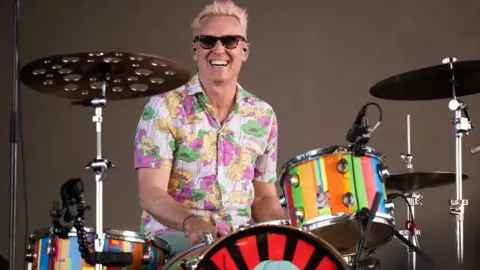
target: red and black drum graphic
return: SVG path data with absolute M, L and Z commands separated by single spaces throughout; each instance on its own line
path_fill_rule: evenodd
M 257 269 L 308 269 L 331 270 L 341 270 L 348 269 L 344 260 L 339 253 L 324 241 L 308 233 L 302 232 L 295 228 L 287 226 L 273 225 L 261 225 L 259 226 L 253 226 L 243 230 L 238 231 L 221 240 L 206 251 L 203 257 L 199 262 L 197 269 L 207 270 L 224 269 L 232 270 Z M 269 263 L 271 267 L 266 267 Z

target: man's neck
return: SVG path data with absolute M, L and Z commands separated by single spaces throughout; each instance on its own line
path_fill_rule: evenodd
M 201 82 L 202 86 L 211 104 L 214 109 L 223 111 L 224 110 L 229 110 L 235 101 L 237 90 L 237 84 L 236 80 L 227 81 L 221 82 L 214 82 L 207 80 Z

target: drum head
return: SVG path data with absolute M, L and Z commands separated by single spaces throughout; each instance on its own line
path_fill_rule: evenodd
M 348 269 L 344 260 L 339 253 L 328 244 L 322 240 L 310 234 L 289 226 L 269 225 L 254 225 L 247 228 L 235 232 L 221 239 L 209 248 L 201 258 L 198 263 L 196 269 L 251 269 L 255 270 L 260 269 L 316 269 L 335 270 Z

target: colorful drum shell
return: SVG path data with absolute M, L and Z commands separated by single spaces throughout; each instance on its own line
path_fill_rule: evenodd
M 376 248 L 391 240 L 393 236 L 395 223 L 391 211 L 392 205 L 386 202 L 385 180 L 389 173 L 381 155 L 370 148 L 364 148 L 365 152 L 360 155 L 353 155 L 350 147 L 335 146 L 330 148 L 313 150 L 289 160 L 281 169 L 281 182 L 287 206 L 289 220 L 293 226 L 302 228 L 324 239 L 334 247 L 343 255 L 350 255 L 355 253 L 356 245 L 360 237 L 360 231 L 358 227 L 357 214 L 362 208 L 371 208 L 376 192 L 381 194 L 379 206 L 371 229 L 366 247 L 369 250 Z
M 30 236 L 32 252 L 30 258 L 31 270 L 44 270 L 57 269 L 80 270 L 94 270 L 95 266 L 87 264 L 81 256 L 79 249 L 78 238 L 74 229 L 69 234 L 68 238 L 64 239 L 57 237 L 51 237 L 50 229 L 43 229 L 37 231 Z M 132 269 L 155 270 L 164 265 L 171 249 L 162 239 L 155 239 L 150 241 L 135 232 L 118 230 L 104 229 L 105 234 L 104 251 L 114 251 L 133 252 L 134 261 L 132 265 L 124 267 L 103 267 L 104 270 L 115 269 L 129 270 Z M 94 230 L 91 228 L 86 228 L 87 238 L 92 241 L 94 237 Z
M 245 269 L 308 269 L 331 270 L 349 269 L 343 257 L 328 243 L 312 234 L 300 230 L 289 225 L 279 225 L 266 222 L 243 227 L 211 244 L 201 244 L 181 254 L 172 261 L 167 263 L 167 270 L 179 269 L 228 269 L 234 270 Z M 186 268 L 181 268 L 181 263 L 184 258 L 187 263 Z M 288 221 L 282 221 L 281 224 L 288 224 Z

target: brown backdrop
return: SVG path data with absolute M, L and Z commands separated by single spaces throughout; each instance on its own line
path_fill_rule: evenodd
M 311 149 L 346 143 L 345 135 L 361 105 L 368 101 L 378 101 L 384 110 L 384 121 L 369 144 L 387 156 L 391 172 L 398 172 L 404 168 L 398 153 L 406 150 L 406 115 L 411 114 L 414 164 L 417 169 L 455 171 L 454 140 L 450 123 L 452 116 L 447 107 L 448 100 L 416 102 L 399 102 L 379 100 L 369 95 L 368 88 L 378 81 L 394 74 L 440 63 L 443 58 L 451 55 L 463 60 L 477 59 L 480 42 L 480 6 L 477 0 L 447 1 L 359 1 L 332 3 L 325 1 L 284 1 L 237 1 L 248 9 L 251 17 L 249 28 L 252 52 L 241 76 L 241 84 L 271 104 L 276 110 L 279 119 L 280 137 L 279 167 L 290 158 Z M 194 71 L 189 51 L 191 37 L 189 25 L 194 16 L 207 1 L 145 1 L 84 1 L 45 0 L 21 2 L 21 64 L 52 54 L 92 50 L 113 50 L 148 53 L 175 59 Z M 94 208 L 95 190 L 93 174 L 82 167 L 95 156 L 94 131 L 91 109 L 70 106 L 68 100 L 43 95 L 22 87 L 23 123 L 29 220 L 28 232 L 50 225 L 49 209 L 53 200 L 59 198 L 59 186 L 70 177 L 83 177 L 86 187 L 86 199 Z M 109 103 L 104 118 L 104 154 L 119 167 L 110 172 L 104 186 L 104 223 L 106 227 L 138 231 L 140 214 L 132 154 L 135 127 L 147 99 Z M 423 191 L 424 205 L 417 209 L 417 220 L 422 232 L 420 240 L 423 249 L 436 260 L 441 269 L 455 269 L 455 238 L 453 217 L 449 215 L 448 200 L 456 195 L 453 185 Z M 0 254 L 8 255 L 9 154 L 8 129 L 11 94 L 11 29 L 12 13 L 11 1 L 0 1 L 0 25 L 3 36 L 0 42 L 1 105 L 0 158 L 0 212 L 4 214 L 0 225 Z M 464 170 L 471 178 L 464 186 L 464 194 L 470 203 L 466 211 L 465 236 L 465 260 L 470 270 L 480 261 L 475 251 L 480 243 L 476 233 L 480 220 L 477 194 L 480 156 L 470 156 L 466 149 L 480 142 L 477 130 L 464 139 Z M 394 240 L 379 250 L 384 269 L 406 269 L 405 248 Z M 17 250 L 19 270 L 22 265 L 25 224 L 24 220 L 23 185 L 19 174 Z M 480 119 L 480 95 L 463 98 L 472 107 L 471 113 L 478 126 Z M 405 212 L 403 203 L 396 203 L 396 219 L 399 230 L 403 227 Z M 87 216 L 89 226 L 94 226 L 94 211 Z M 419 259 L 420 270 L 424 263 Z

